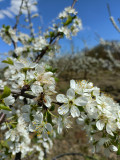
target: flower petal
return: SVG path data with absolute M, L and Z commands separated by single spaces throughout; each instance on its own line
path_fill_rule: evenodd
M 30 122 L 30 115 L 27 113 L 23 113 L 22 116 L 25 122 Z
M 56 100 L 60 103 L 67 103 L 68 101 L 68 100 L 65 95 L 61 94 L 59 94 L 56 96 Z
M 44 129 L 43 128 L 42 136 L 44 141 L 46 141 L 48 138 L 48 134 L 46 130 Z
M 46 95 L 44 97 L 44 104 L 47 105 L 45 106 L 49 108 L 51 105 L 52 100 L 51 100 L 50 96 Z
M 74 89 L 71 88 L 67 90 L 67 97 L 71 100 L 75 97 L 75 93 Z
M 22 108 L 22 112 L 30 112 L 30 108 L 31 110 L 30 105 L 24 105 Z
M 118 148 L 116 146 L 112 145 L 110 147 L 111 151 L 117 152 L 118 150 Z
M 77 97 L 79 98 L 75 99 L 74 104 L 76 104 L 78 106 L 85 106 L 86 105 L 88 101 L 87 98 L 83 97 Z
M 109 124 L 108 125 L 107 123 L 106 128 L 107 133 L 111 135 L 112 136 L 114 136 L 114 133 L 113 135 L 112 130 Z
M 34 83 L 31 87 L 32 92 L 36 95 L 39 95 L 42 91 L 43 93 L 43 88 L 40 86 L 35 84 Z
M 43 119 L 43 114 L 40 112 L 38 110 L 34 116 L 34 121 L 40 124 L 42 123 Z
M 99 130 L 103 130 L 104 126 L 105 126 L 104 122 L 103 122 L 100 120 L 96 122 L 96 126 L 98 129 Z
M 76 86 L 76 84 L 75 80 L 71 80 L 70 83 L 70 88 L 71 88 L 75 90 Z
M 9 96 L 5 98 L 4 97 L 4 102 L 8 107 L 8 105 L 12 105 L 15 101 L 15 98 L 14 97 L 10 95 L 11 96 Z
M 73 118 L 75 117 L 79 117 L 80 116 L 80 112 L 78 108 L 76 106 L 72 106 L 70 111 Z
M 58 108 L 58 113 L 61 115 L 66 115 L 64 114 L 68 113 L 69 109 L 69 105 L 68 104 L 66 105 L 62 105 L 62 106 Z
M 48 122 L 45 126 L 46 129 L 51 132 L 52 130 L 53 129 L 51 124 L 49 123 Z

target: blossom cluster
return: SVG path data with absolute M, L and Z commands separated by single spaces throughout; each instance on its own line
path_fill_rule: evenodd
M 61 115 L 71 114 L 72 117 L 78 117 L 76 121 L 79 125 L 80 124 L 84 125 L 84 128 L 87 132 L 90 138 L 90 143 L 92 143 L 94 152 L 98 152 L 104 146 L 105 150 L 104 150 L 107 156 L 110 154 L 110 151 L 118 151 L 119 141 L 120 121 L 120 105 L 114 101 L 113 100 L 112 98 L 102 93 L 100 93 L 100 89 L 96 87 L 93 86 L 93 83 L 85 81 L 77 81 L 71 80 L 70 83 L 70 88 L 67 92 L 67 96 L 66 96 L 62 94 L 58 94 L 56 98 L 58 102 L 62 102 L 64 104 L 58 108 L 58 113 Z
M 76 10 L 70 7 L 66 7 L 68 8 L 65 8 L 63 12 L 60 13 L 58 17 L 62 20 L 63 26 L 59 27 L 58 30 L 60 32 L 65 34 L 66 38 L 70 39 L 71 37 L 71 35 L 76 35 L 78 31 L 79 32 L 82 28 L 82 24 L 81 19 L 80 19 L 76 16 L 77 14 L 77 12 L 75 11 Z M 70 27 L 68 26 L 73 19 L 73 22 L 71 26 Z
M 9 110 L 3 110 L 7 108 L 3 108 L 0 112 L 6 114 L 6 119 L 7 117 L 8 122 L 2 124 L 1 130 L 5 130 L 7 128 L 11 128 L 6 132 L 5 137 L 5 141 L 6 139 L 9 147 L 9 153 L 13 153 L 11 154 L 14 155 L 17 153 L 21 152 L 23 158 L 27 153 L 36 150 L 39 152 L 40 156 L 38 156 L 41 160 L 43 156 L 44 158 L 44 153 L 42 148 L 46 148 L 47 152 L 49 151 L 49 146 L 48 142 L 52 143 L 49 136 L 54 134 L 53 128 L 51 124 L 48 120 L 47 114 L 49 114 L 47 110 L 52 106 L 52 97 L 50 97 L 56 93 L 55 88 L 55 79 L 54 74 L 50 71 L 50 67 L 43 63 L 39 64 L 33 63 L 31 63 L 25 59 L 22 59 L 18 60 L 14 58 L 8 58 L 8 61 L 6 60 L 7 63 L 10 63 L 4 74 L 5 77 L 7 81 L 3 82 L 1 79 L 1 85 L 3 88 L 6 84 L 7 85 L 11 86 L 11 91 L 12 89 L 16 91 L 20 89 L 22 90 L 26 85 L 25 91 L 24 89 L 25 94 L 28 94 L 34 97 L 32 98 L 34 99 L 26 98 L 26 101 L 23 96 L 20 96 L 16 97 L 17 93 L 11 94 L 7 97 L 2 99 L 2 104 L 7 105 L 5 106 L 10 106 Z M 29 138 L 31 133 L 36 133 L 39 144 L 31 147 L 31 139 Z M 46 113 L 44 116 L 42 112 Z M 26 102 L 23 101 L 25 100 Z M 47 149 L 46 147 L 47 144 Z
M 59 39 L 64 37 L 71 39 L 72 36 L 76 36 L 76 35 L 82 28 L 82 23 L 80 18 L 78 18 L 77 13 L 74 8 L 68 7 L 64 9 L 64 11 L 59 14 L 58 19 L 58 24 L 53 23 L 53 27 L 49 27 L 52 28 L 48 30 L 42 34 L 38 35 L 32 30 L 32 37 L 25 33 L 19 32 L 15 30 L 10 26 L 5 26 L 4 24 L 2 28 L 0 31 L 0 35 L 3 40 L 8 44 L 11 45 L 13 42 L 13 44 L 15 48 L 8 53 L 11 55 L 17 57 L 21 56 L 21 54 L 24 57 L 30 56 L 29 57 L 35 60 L 35 55 L 36 57 L 38 53 L 44 51 L 44 49 L 49 56 L 51 52 L 52 54 L 50 55 L 53 55 L 58 52 L 59 48 L 60 48 L 57 43 L 54 43 L 56 38 L 59 37 Z M 33 26 L 33 25 L 34 24 L 30 23 L 30 31 Z
M 78 52 L 74 54 L 69 54 L 58 56 L 55 58 L 50 60 L 49 63 L 49 64 L 55 68 L 59 68 L 59 72 L 57 72 L 57 74 L 62 75 L 63 71 L 67 72 L 68 73 L 73 72 L 78 73 L 78 76 L 82 73 L 84 79 L 88 78 L 87 75 L 96 75 L 98 71 L 106 70 L 107 71 L 113 72 L 117 74 L 120 67 L 120 60 L 117 58 L 120 52 L 120 43 L 114 42 L 105 41 L 101 40 L 101 44 L 98 47 L 98 53 L 97 50 L 97 46 L 94 50 L 94 48 L 84 51 Z M 101 54 L 100 50 L 99 52 L 99 47 L 102 49 L 104 54 Z
M 0 32 L 0 35 L 7 44 L 14 44 L 14 50 L 8 53 L 12 56 L 3 61 L 8 65 L 5 69 L 4 74 L 4 80 L 0 80 L 0 126 L 1 132 L 4 136 L 0 144 L 0 159 L 5 160 L 14 158 L 17 154 L 21 155 L 20 159 L 25 157 L 30 154 L 36 154 L 39 160 L 44 160 L 44 152 L 49 152 L 52 146 L 52 138 L 55 138 L 57 134 L 60 134 L 64 128 L 70 128 L 72 125 L 72 118 L 76 119 L 78 125 L 83 123 L 92 144 L 93 144 L 94 150 L 98 151 L 103 145 L 107 152 L 119 150 L 120 109 L 120 106 L 109 97 L 101 93 L 99 88 L 93 86 L 93 82 L 70 80 L 70 87 L 67 91 L 66 95 L 62 94 L 57 94 L 56 85 L 57 78 L 56 77 L 55 70 L 50 66 L 40 60 L 44 55 L 53 54 L 60 48 L 56 43 L 56 40 L 65 37 L 70 39 L 72 36 L 76 35 L 78 31 L 82 29 L 82 25 L 81 20 L 77 17 L 77 13 L 73 7 L 67 7 L 58 16 L 60 24 L 54 24 L 51 29 L 40 35 L 35 34 L 33 28 L 32 30 L 33 24 L 31 23 L 30 14 L 28 21 L 30 22 L 29 27 L 32 35 L 28 35 L 17 31 L 17 26 L 15 29 L 9 26 L 3 26 Z M 26 5 L 26 9 L 30 10 L 29 6 Z M 56 115 L 56 108 L 57 108 L 59 109 Z M 36 15 L 32 16 L 36 18 Z
M 1 112 L 5 113 L 8 122 L 3 124 L 1 129 L 3 130 L 7 128 L 10 128 L 5 135 L 9 148 L 9 153 L 15 154 L 21 152 L 23 157 L 28 153 L 34 151 L 36 147 L 29 145 L 32 143 L 30 137 L 31 133 L 36 133 L 38 141 L 42 138 L 42 145 L 48 141 L 53 137 L 56 137 L 56 131 L 60 134 L 64 128 L 68 128 L 72 127 L 71 118 L 75 118 L 77 123 L 77 124 L 84 125 L 84 129 L 85 129 L 90 138 L 90 142 L 93 146 L 94 150 L 98 151 L 104 146 L 106 153 L 113 151 L 118 151 L 119 140 L 120 118 L 120 107 L 118 103 L 114 102 L 112 98 L 100 92 L 100 90 L 98 87 L 94 87 L 92 82 L 88 82 L 84 80 L 80 81 L 70 80 L 70 87 L 67 91 L 66 95 L 62 94 L 58 94 L 55 90 L 55 76 L 50 67 L 42 62 L 43 63 L 38 64 L 22 59 L 9 58 L 6 62 L 10 63 L 7 68 L 5 72 L 5 78 L 9 80 L 5 82 L 1 81 L 1 85 L 4 87 L 6 84 L 11 86 L 11 90 L 14 89 L 16 90 L 21 89 L 21 94 L 23 91 L 23 95 L 17 97 L 16 93 L 12 93 L 7 98 L 3 98 L 2 102 L 7 106 L 9 106 L 11 111 L 2 109 Z M 58 108 L 58 114 L 57 116 L 52 113 L 53 109 L 53 103 L 61 105 Z M 41 145 L 38 145 L 39 150 L 40 154 L 44 155 Z M 24 94 L 32 95 L 32 100 L 30 97 L 24 98 Z M 58 101 L 54 103 L 54 98 L 57 93 L 56 99 Z M 14 149 L 14 152 L 11 151 Z
M 18 40 L 18 38 L 17 38 L 15 30 L 14 30 L 9 26 L 5 27 L 4 24 L 0 32 L 0 35 L 5 42 L 10 45 L 11 45 L 13 39 L 16 43 Z

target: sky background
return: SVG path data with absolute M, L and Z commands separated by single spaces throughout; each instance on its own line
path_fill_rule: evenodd
M 77 36 L 72 39 L 72 42 L 74 44 L 75 48 L 80 50 L 84 48 L 86 43 L 87 47 L 91 48 L 99 43 L 99 37 L 103 38 L 105 40 L 120 40 L 120 33 L 117 32 L 111 23 L 110 19 L 109 21 L 109 16 L 107 8 L 107 3 L 109 3 L 112 15 L 115 19 L 118 25 L 120 26 L 118 23 L 117 18 L 119 18 L 120 16 L 120 0 L 78 0 L 78 1 L 75 5 L 75 7 L 78 12 L 79 17 L 82 19 L 83 29 L 83 30 L 79 32 Z M 37 12 L 40 14 L 40 18 L 33 21 L 35 29 L 37 29 L 39 25 L 40 26 L 41 26 L 43 30 L 47 29 L 47 27 L 52 25 L 52 20 L 54 20 L 60 12 L 61 11 L 66 7 L 71 5 L 73 1 L 74 0 L 38 0 L 38 8 L 34 7 L 32 8 L 32 12 Z M 0 29 L 3 24 L 8 25 L 14 26 L 15 22 L 15 15 L 17 15 L 19 8 L 21 0 L 0 0 Z M 64 39 L 60 41 L 60 43 L 62 47 L 62 52 L 70 51 L 70 47 L 71 41 L 69 40 Z M 0 39 L 0 53 L 2 56 L 2 53 L 7 52 L 10 48 L 12 48 L 7 45 Z M 20 23 L 23 24 L 24 22 L 22 18 L 21 19 Z M 30 0 L 30 3 L 34 1 L 35 0 Z

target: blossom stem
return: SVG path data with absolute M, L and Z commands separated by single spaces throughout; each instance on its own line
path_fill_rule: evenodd
M 57 118 L 59 118 L 51 112 L 49 111 L 51 110 L 47 110 L 49 113 L 50 114 L 54 117 Z
M 75 4 L 77 1 L 78 0 L 74 0 L 72 4 L 71 8 L 73 8 Z
M 0 118 L 0 124 L 2 124 L 3 123 L 6 116 L 4 113 L 1 113 Z

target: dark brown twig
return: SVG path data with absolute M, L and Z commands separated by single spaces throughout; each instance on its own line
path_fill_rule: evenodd
M 27 90 L 23 90 L 24 87 L 20 90 L 11 89 L 11 93 L 16 97 L 16 96 L 19 97 L 17 96 L 22 96 L 26 98 L 28 98 L 32 99 L 37 97 L 26 93 L 24 92 Z M 0 124 L 2 124 L 4 122 L 5 118 L 6 115 L 3 113 L 1 113 L 0 118 Z M 4 89 L 5 88 L 0 88 L 0 91 L 3 91 Z
M 19 23 L 20 15 L 21 17 L 21 12 L 24 0 L 22 0 L 21 3 L 18 15 L 16 17 L 16 22 L 14 26 L 13 25 L 13 29 L 15 29 L 16 30 Z
M 22 0 L 21 3 L 20 7 L 19 12 L 16 18 L 16 22 L 14 26 L 13 27 L 14 30 L 17 30 L 17 27 L 19 23 L 20 15 L 21 17 L 21 12 L 24 0 Z M 13 40 L 11 36 L 10 37 L 13 44 L 15 50 L 17 47 L 17 43 Z M 17 55 L 16 56 L 17 58 Z
M 57 43 L 60 38 L 61 34 L 60 32 L 59 32 L 55 35 L 56 36 L 51 39 L 50 40 L 49 45 L 44 48 L 41 52 L 42 53 L 38 54 L 36 58 L 35 57 L 35 62 L 38 63 L 42 57 L 46 54 L 50 46 L 51 46 Z M 73 4 L 72 2 L 71 8 L 73 8 L 75 4 L 77 1 L 78 0 L 73 0 Z
M 61 154 L 52 159 L 52 160 L 56 160 L 62 157 L 67 156 L 73 156 L 77 155 L 82 157 L 92 159 L 90 160 L 95 160 L 97 159 L 90 156 L 87 156 L 81 153 L 63 153 L 65 154 Z
M 2 124 L 4 122 L 6 115 L 3 113 L 1 113 L 0 118 L 0 124 Z
M 21 16 L 21 11 L 23 3 L 24 0 L 22 0 L 21 3 L 19 13 L 17 17 L 16 18 L 16 23 L 13 27 L 14 30 L 16 30 L 19 22 L 20 14 Z M 6 115 L 3 113 L 1 113 L 0 118 L 0 124 L 2 124 L 4 122 Z M 17 44 L 12 38 L 10 34 L 8 33 L 10 38 L 11 38 L 12 43 L 14 47 L 15 50 L 17 48 Z M 4 89 L 5 88 L 0 88 L 0 91 L 3 91 Z M 14 92 L 19 92 L 15 90 L 12 92 L 16 93 Z M 16 56 L 17 58 L 17 55 Z
M 11 92 L 13 95 L 22 96 L 26 98 L 30 98 L 31 99 L 36 98 L 36 96 L 31 95 L 27 93 L 26 94 L 24 90 L 24 93 L 22 89 L 21 90 L 17 89 L 19 90 L 11 89 Z M 0 88 L 0 91 L 3 91 L 4 89 L 5 88 Z
M 21 160 L 21 152 L 18 153 L 17 152 L 14 160 Z
M 24 93 L 26 92 L 21 89 L 22 90 L 17 89 L 19 90 L 13 89 L 11 89 L 11 93 L 14 95 L 19 96 L 23 96 L 23 97 L 32 99 L 37 98 L 36 96 L 26 93 Z M 58 102 L 56 102 L 58 101 L 53 100 L 52 103 L 59 105 L 63 104 Z M 0 90 L 1 91 L 3 91 L 5 89 L 1 87 Z
M 61 34 L 59 31 L 54 38 L 50 39 L 49 45 L 45 47 L 37 57 L 36 56 L 35 62 L 38 63 L 41 58 L 46 54 L 49 49 L 50 46 L 55 44 L 57 41 L 54 42 L 54 40 L 60 36 Z
M 28 17 L 29 25 L 30 33 L 32 38 L 34 38 L 33 28 L 32 25 L 31 14 L 28 4 L 28 0 L 25 1 L 25 2 L 27 10 Z
M 109 4 L 107 2 L 107 7 L 109 16 L 111 16 L 111 12 Z

